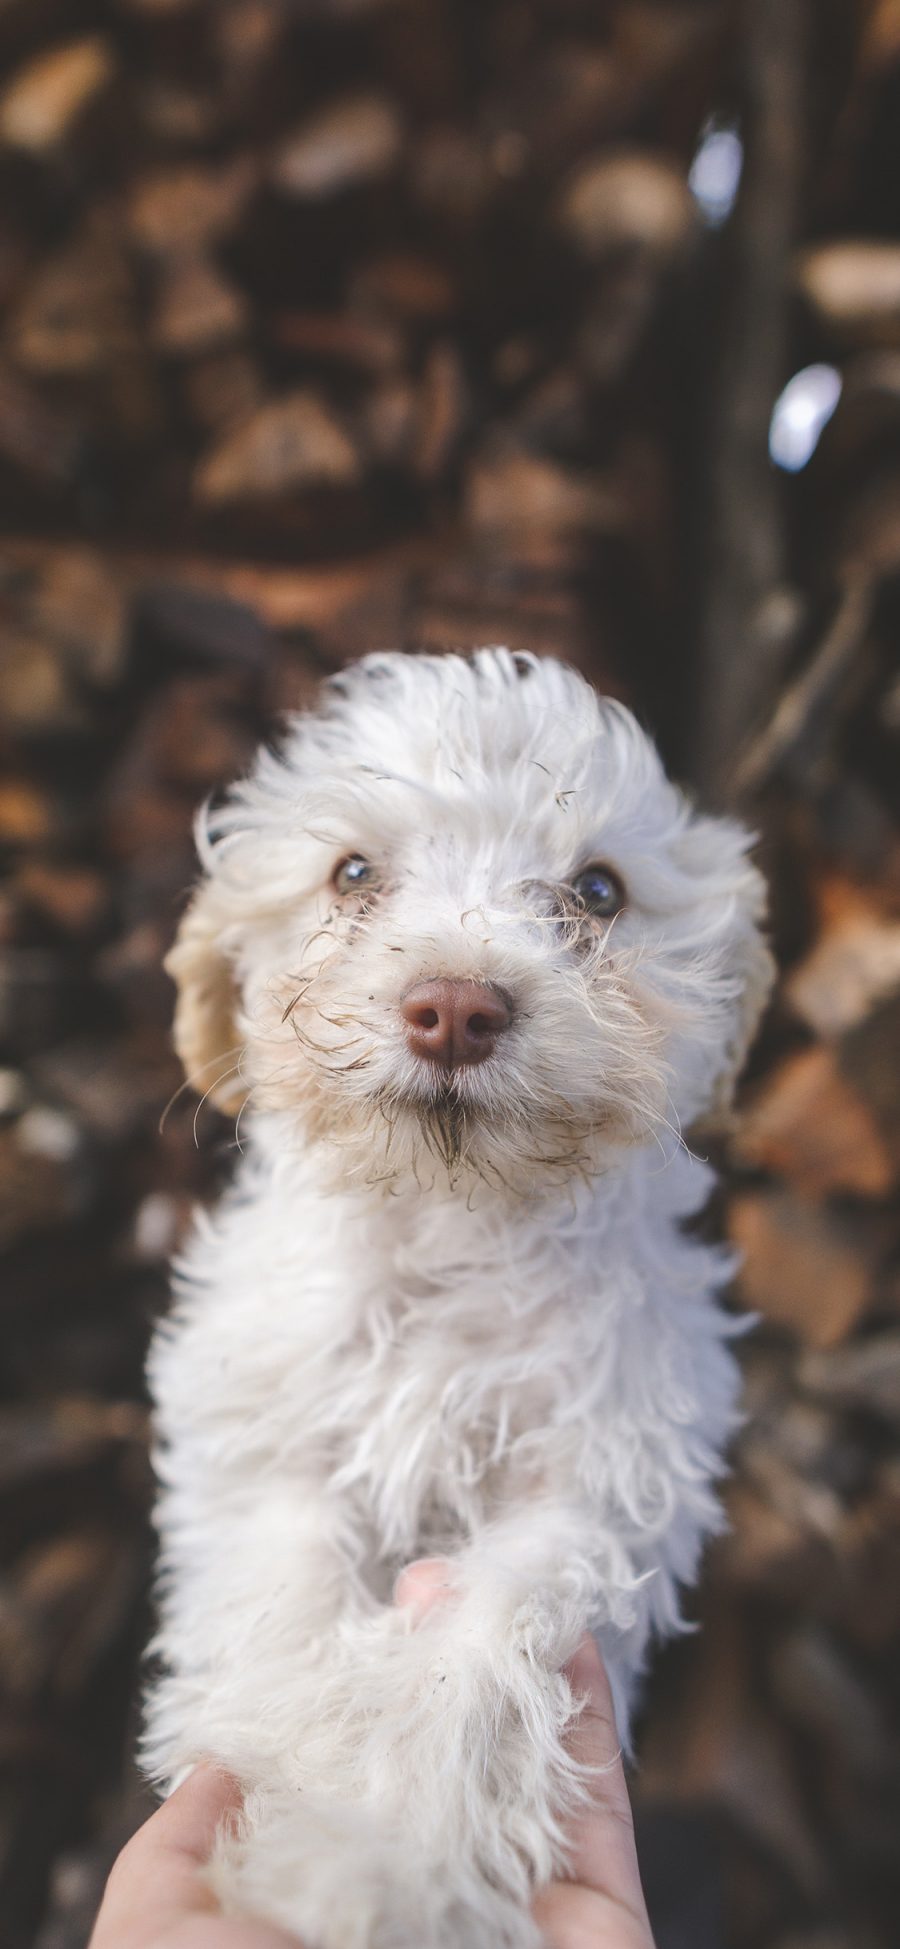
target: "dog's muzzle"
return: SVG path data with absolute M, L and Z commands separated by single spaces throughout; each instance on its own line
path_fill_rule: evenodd
M 513 1013 L 509 1000 L 494 986 L 466 979 L 437 978 L 416 984 L 406 995 L 400 1005 L 408 1046 L 414 1055 L 449 1072 L 459 1067 L 481 1064 L 494 1053 L 498 1040 L 511 1024 Z

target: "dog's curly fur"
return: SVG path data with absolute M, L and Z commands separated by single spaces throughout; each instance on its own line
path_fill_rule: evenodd
M 727 1101 L 770 983 L 762 882 L 737 824 L 698 815 L 665 777 L 654 749 L 629 713 L 559 664 L 488 649 L 469 659 L 372 655 L 329 684 L 320 711 L 299 718 L 198 828 L 203 877 L 168 963 L 179 987 L 175 1037 L 193 1084 L 239 1116 L 237 1180 L 213 1215 L 198 1217 L 150 1363 L 158 1431 L 161 1620 L 145 1742 L 147 1766 L 167 1783 L 204 1754 L 234 1769 L 248 1791 L 242 1828 L 222 1838 L 211 1872 L 224 1903 L 294 1927 L 314 1949 L 524 1949 L 535 1940 L 530 1892 L 565 1864 L 561 1822 L 580 1790 L 562 1740 L 576 1705 L 561 1669 L 588 1625 L 599 1636 L 623 1734 L 650 1640 L 679 1628 L 678 1585 L 694 1578 L 703 1541 L 720 1523 L 714 1484 L 735 1409 L 732 1323 L 715 1302 L 731 1262 L 684 1225 L 705 1203 L 712 1179 L 680 1131 Z M 512 1001 L 514 1019 L 488 1061 L 447 1074 L 411 1052 L 398 1008 L 411 986 L 431 976 L 487 980 Z M 410 1559 L 448 1557 L 449 1600 L 419 1620 L 390 1603 L 394 1577 Z M 615 867 L 628 898 L 613 922 L 592 917 L 573 884 L 597 860 Z M 371 864 L 360 892 L 335 892 L 335 866 L 358 854 Z

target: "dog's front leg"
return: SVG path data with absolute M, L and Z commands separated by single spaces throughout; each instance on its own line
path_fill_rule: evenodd
M 433 1601 L 462 1609 L 471 1630 L 479 1620 L 481 1632 L 496 1640 L 517 1643 L 535 1666 L 555 1673 L 567 1662 L 587 1629 L 596 1635 L 603 1651 L 623 1743 L 627 1743 L 630 1693 L 643 1662 L 651 1627 L 650 1602 L 653 1581 L 613 1527 L 605 1525 L 594 1506 L 577 1498 L 525 1493 L 514 1509 L 490 1521 L 426 1577 L 428 1610 Z
M 346 1620 L 358 1620 L 379 1608 L 364 1576 L 369 1545 L 347 1507 L 312 1478 L 273 1476 L 250 1496 L 238 1477 L 196 1468 L 192 1480 L 161 1496 L 157 1515 L 164 1546 L 159 1629 L 153 1648 L 162 1666 L 148 1693 L 143 1755 L 149 1771 L 168 1785 L 201 1757 L 216 1759 L 250 1784 L 278 1768 L 286 1749 L 292 1749 L 298 1729 L 316 1720 L 318 1672 L 334 1655 L 334 1637 Z
M 368 1848 L 374 1848 L 368 1924 L 372 1942 L 399 1942 L 403 1914 L 422 1945 L 522 1946 L 535 1940 L 528 1914 L 532 1891 L 565 1866 L 564 1819 L 580 1791 L 564 1737 L 577 1708 L 563 1668 L 589 1624 L 616 1607 L 603 1583 L 607 1543 L 587 1506 L 570 1499 L 532 1496 L 470 1538 L 440 1564 L 432 1602 L 349 1627 L 331 1680 L 319 1701 L 331 1735 L 331 1770 L 346 1816 L 355 1807 L 354 1849 L 361 1890 Z M 316 1780 L 329 1748 L 302 1759 L 305 1817 L 317 1810 Z M 620 1587 L 634 1581 L 620 1561 L 614 1569 Z M 277 1919 L 305 1922 L 308 1916 L 286 1908 Z
M 576 1707 L 563 1669 L 588 1627 L 599 1628 L 608 1645 L 636 1642 L 645 1633 L 644 1581 L 592 1509 L 578 1500 L 534 1495 L 494 1520 L 419 1578 L 405 1579 L 415 1624 L 406 1645 L 394 1644 L 380 1674 L 374 1672 L 370 1700 L 384 1702 L 370 1722 L 372 1782 L 412 1810 L 420 1846 L 427 1857 L 458 1861 L 462 1880 L 469 1874 L 525 1905 L 530 1891 L 566 1865 L 562 1824 L 580 1789 L 566 1751 L 565 1734 Z

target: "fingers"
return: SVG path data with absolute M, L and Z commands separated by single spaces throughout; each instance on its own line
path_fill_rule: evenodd
M 173 1918 L 213 1911 L 215 1901 L 200 1872 L 210 1853 L 219 1822 L 241 1803 L 237 1783 L 228 1775 L 212 1767 L 203 1766 L 196 1769 L 127 1844 L 114 1865 L 91 1943 L 91 1949 L 141 1949 L 154 1942 Z
M 199 1766 L 126 1845 L 113 1867 L 89 1949 L 170 1949 L 251 1949 L 297 1949 L 294 1939 L 267 1925 L 217 1918 L 217 1905 L 204 1873 L 219 1825 L 239 1810 L 242 1795 L 237 1780 L 213 1766 Z
M 591 1772 L 588 1783 L 590 1802 L 573 1824 L 572 1879 L 645 1915 L 645 1909 L 639 1874 L 632 1815 L 616 1727 L 610 1688 L 600 1655 L 592 1638 L 585 1638 L 567 1669 L 574 1694 L 584 1702 L 569 1743 L 574 1757 Z
M 140 1859 L 150 1865 L 160 1857 L 196 1869 L 208 1860 L 216 1834 L 223 1819 L 238 1812 L 243 1801 L 239 1782 L 225 1770 L 210 1764 L 201 1764 L 194 1769 L 183 1782 L 164 1802 L 128 1845 Z
M 416 1560 L 400 1572 L 394 1587 L 394 1600 L 398 1607 L 411 1610 L 417 1618 L 423 1616 L 436 1605 L 448 1598 L 452 1589 L 448 1560 L 444 1558 L 428 1558 Z
M 611 1690 L 599 1651 L 593 1637 L 587 1635 L 565 1668 L 574 1694 L 583 1704 L 569 1742 L 570 1751 L 582 1763 L 595 1767 L 610 1768 L 621 1761 L 621 1751 L 616 1726 Z
M 533 1911 L 552 1949 L 652 1949 L 652 1937 L 639 1875 L 633 1824 L 608 1680 L 594 1640 L 586 1637 L 566 1669 L 574 1695 L 583 1702 L 568 1743 L 570 1752 L 588 1771 L 589 1802 L 570 1825 L 572 1882 L 555 1884 L 537 1897 Z
M 556 1883 L 540 1893 L 534 1902 L 532 1913 L 541 1930 L 547 1949 L 654 1949 L 648 1917 L 633 1915 L 614 1900 L 585 1887 L 569 1883 Z

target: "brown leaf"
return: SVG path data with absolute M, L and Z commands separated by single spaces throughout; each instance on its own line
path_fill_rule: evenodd
M 235 226 L 254 185 L 257 173 L 253 159 L 238 156 L 222 166 L 180 165 L 141 179 L 131 193 L 127 208 L 133 239 L 144 249 L 164 257 L 173 252 L 193 251 L 217 242 Z
M 733 1200 L 729 1213 L 729 1235 L 744 1255 L 739 1286 L 744 1303 L 773 1322 L 786 1326 L 812 1346 L 829 1346 L 845 1338 L 864 1312 L 872 1291 L 872 1253 L 865 1240 L 853 1234 L 833 1214 L 779 1190 L 745 1194 Z
M 519 451 L 500 451 L 479 456 L 470 468 L 466 494 L 466 514 L 475 529 L 519 531 L 524 528 L 550 534 L 594 529 L 615 531 L 623 525 L 622 496 L 612 482 L 597 474 L 577 473 L 550 460 Z
M 101 229 L 84 232 L 41 267 L 14 315 L 11 328 L 14 356 L 28 371 L 41 375 L 87 374 L 102 369 L 110 358 L 132 343 L 133 331 L 131 278 L 115 241 Z
M 559 203 L 559 220 L 564 231 L 587 258 L 599 258 L 626 245 L 637 246 L 666 258 L 682 247 L 697 225 L 696 209 L 681 170 L 667 158 L 637 150 L 603 153 L 582 164 L 567 185 Z
M 272 161 L 272 179 L 283 192 L 299 199 L 319 201 L 359 183 L 380 177 L 392 170 L 399 158 L 402 144 L 402 127 L 396 110 L 389 100 L 372 93 L 335 102 L 314 117 L 279 147 Z
M 9 845 L 29 845 L 46 837 L 52 829 L 52 810 L 49 802 L 41 792 L 24 780 L 10 778 L 0 781 L 0 841 Z
M 872 4 L 864 20 L 862 44 L 860 50 L 860 63 L 863 73 L 892 68 L 900 55 L 900 5 L 897 0 L 872 0 Z
M 11 731 L 18 736 L 71 727 L 78 717 L 63 662 L 54 647 L 35 635 L 8 629 L 0 646 L 0 681 L 2 688 L 4 717 Z
M 870 894 L 835 876 L 825 882 L 819 891 L 821 933 L 810 952 L 791 971 L 784 984 L 784 995 L 795 1013 L 819 1036 L 836 1036 L 862 1021 L 876 1003 L 900 984 L 900 922 L 888 916 Z
M 848 239 L 815 246 L 801 253 L 797 262 L 797 280 L 803 294 L 820 321 L 848 342 L 892 345 L 900 342 L 900 245 L 893 241 Z
M 315 394 L 304 389 L 262 406 L 249 420 L 228 432 L 201 464 L 194 480 L 198 500 L 208 504 L 270 497 L 313 486 L 350 486 L 360 479 L 360 461 L 352 441 L 322 400 Z
M 206 351 L 226 345 L 243 335 L 250 314 L 244 297 L 212 262 L 195 253 L 172 260 L 163 275 L 158 295 L 153 324 L 154 338 L 166 352 L 182 355 Z
M 31 588 L 27 606 L 36 623 L 60 645 L 73 672 L 93 685 L 108 686 L 123 677 L 128 629 L 128 600 L 109 557 L 84 547 L 74 546 L 44 551 L 40 571 Z
M 891 1159 L 875 1121 L 847 1077 L 841 1073 L 834 1050 L 823 1046 L 805 1050 L 781 1063 L 748 1105 L 735 1140 L 736 1153 L 743 1162 L 783 1174 L 797 1191 L 814 1198 L 843 1192 L 879 1198 L 889 1194 L 895 1179 Z
M 774 1506 L 767 1493 L 740 1477 L 729 1489 L 727 1495 L 728 1535 L 717 1547 L 711 1567 L 713 1577 L 741 1591 L 765 1592 L 790 1605 L 809 1601 L 811 1592 L 835 1580 L 834 1553 L 824 1537 L 802 1522 L 798 1512 Z
M 17 878 L 16 887 L 19 896 L 43 914 L 55 925 L 76 936 L 92 932 L 104 916 L 108 902 L 107 883 L 97 871 L 68 862 L 60 866 L 33 860 L 26 863 Z
M 90 37 L 42 52 L 15 74 L 0 99 L 0 140 L 13 147 L 41 155 L 63 141 L 91 102 L 111 83 L 115 70 L 115 58 L 109 45 L 101 36 Z

